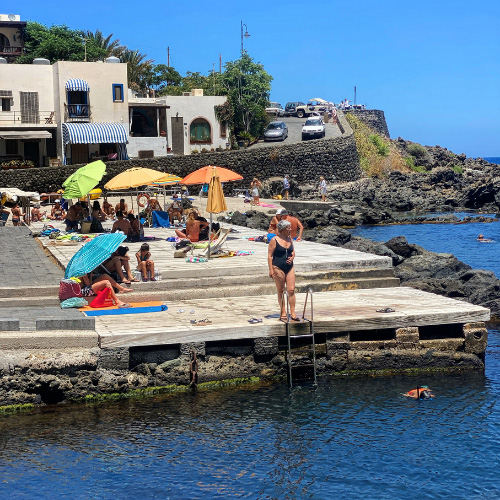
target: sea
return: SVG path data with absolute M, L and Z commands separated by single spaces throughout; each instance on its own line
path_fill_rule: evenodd
M 258 499 L 493 499 L 500 497 L 500 333 L 497 324 L 490 324 L 485 372 L 454 374 L 423 374 L 376 377 L 327 377 L 319 379 L 318 387 L 306 384 L 289 389 L 285 382 L 249 384 L 234 388 L 165 395 L 98 404 L 47 406 L 34 412 L 0 416 L 0 498 L 33 499 Z M 500 222 L 459 225 L 432 224 L 357 228 L 356 234 L 383 241 L 400 234 L 430 250 L 454 253 L 474 267 L 492 269 L 500 276 L 497 260 L 500 243 L 478 243 L 474 237 L 480 232 L 500 242 Z M 418 385 L 428 385 L 436 395 L 433 400 L 417 401 L 406 399 L 402 394 Z
M 500 164 L 500 157 L 484 157 L 483 159 L 491 163 L 493 163 Z

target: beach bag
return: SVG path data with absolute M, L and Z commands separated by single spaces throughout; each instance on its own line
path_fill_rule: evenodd
M 111 295 L 111 289 L 107 287 L 98 292 L 95 298 L 89 305 L 93 308 L 109 307 L 114 305 Z
M 64 279 L 60 281 L 59 294 L 59 300 L 63 301 L 70 298 L 77 297 L 81 297 L 81 289 L 80 284 L 70 279 Z

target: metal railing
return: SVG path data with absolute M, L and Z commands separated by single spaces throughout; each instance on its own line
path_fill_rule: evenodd
M 4 47 L 0 47 L 0 55 L 7 54 L 7 55 L 16 54 L 22 54 L 23 52 L 23 47 L 11 46 L 2 46 Z
M 91 115 L 91 109 L 90 105 L 86 104 L 65 104 L 65 121 L 72 122 L 86 122 L 90 121 Z
M 0 125 L 4 126 L 11 125 L 20 126 L 27 125 L 27 126 L 35 124 L 49 125 L 53 125 L 57 123 L 54 111 L 40 111 L 32 113 L 22 113 L 19 111 L 0 111 Z

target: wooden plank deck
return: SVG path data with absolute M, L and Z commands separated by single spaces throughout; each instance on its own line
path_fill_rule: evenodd
M 231 340 L 285 335 L 285 325 L 276 318 L 267 319 L 263 317 L 277 312 L 277 295 L 267 295 L 256 297 L 240 297 L 196 300 L 168 303 L 169 310 L 165 312 L 137 315 L 96 317 L 96 328 L 102 348 L 165 345 L 191 342 Z M 316 332 L 336 332 L 396 328 L 412 326 L 435 325 L 487 321 L 491 311 L 482 307 L 406 287 L 325 292 L 314 295 L 314 319 Z M 189 320 L 209 318 L 213 324 L 208 326 L 192 326 Z M 297 294 L 297 312 L 301 314 L 305 298 L 305 294 Z M 395 313 L 379 313 L 375 310 L 388 307 L 394 309 Z M 248 323 L 249 318 L 264 318 L 262 323 L 252 324 Z M 297 328 L 307 328 L 304 323 Z

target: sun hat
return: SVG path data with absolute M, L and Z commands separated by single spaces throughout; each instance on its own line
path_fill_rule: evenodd
M 54 203 L 60 203 L 62 202 L 58 199 L 54 200 Z
M 276 215 L 281 215 L 284 209 L 280 209 L 282 208 L 278 209 L 276 212 Z

